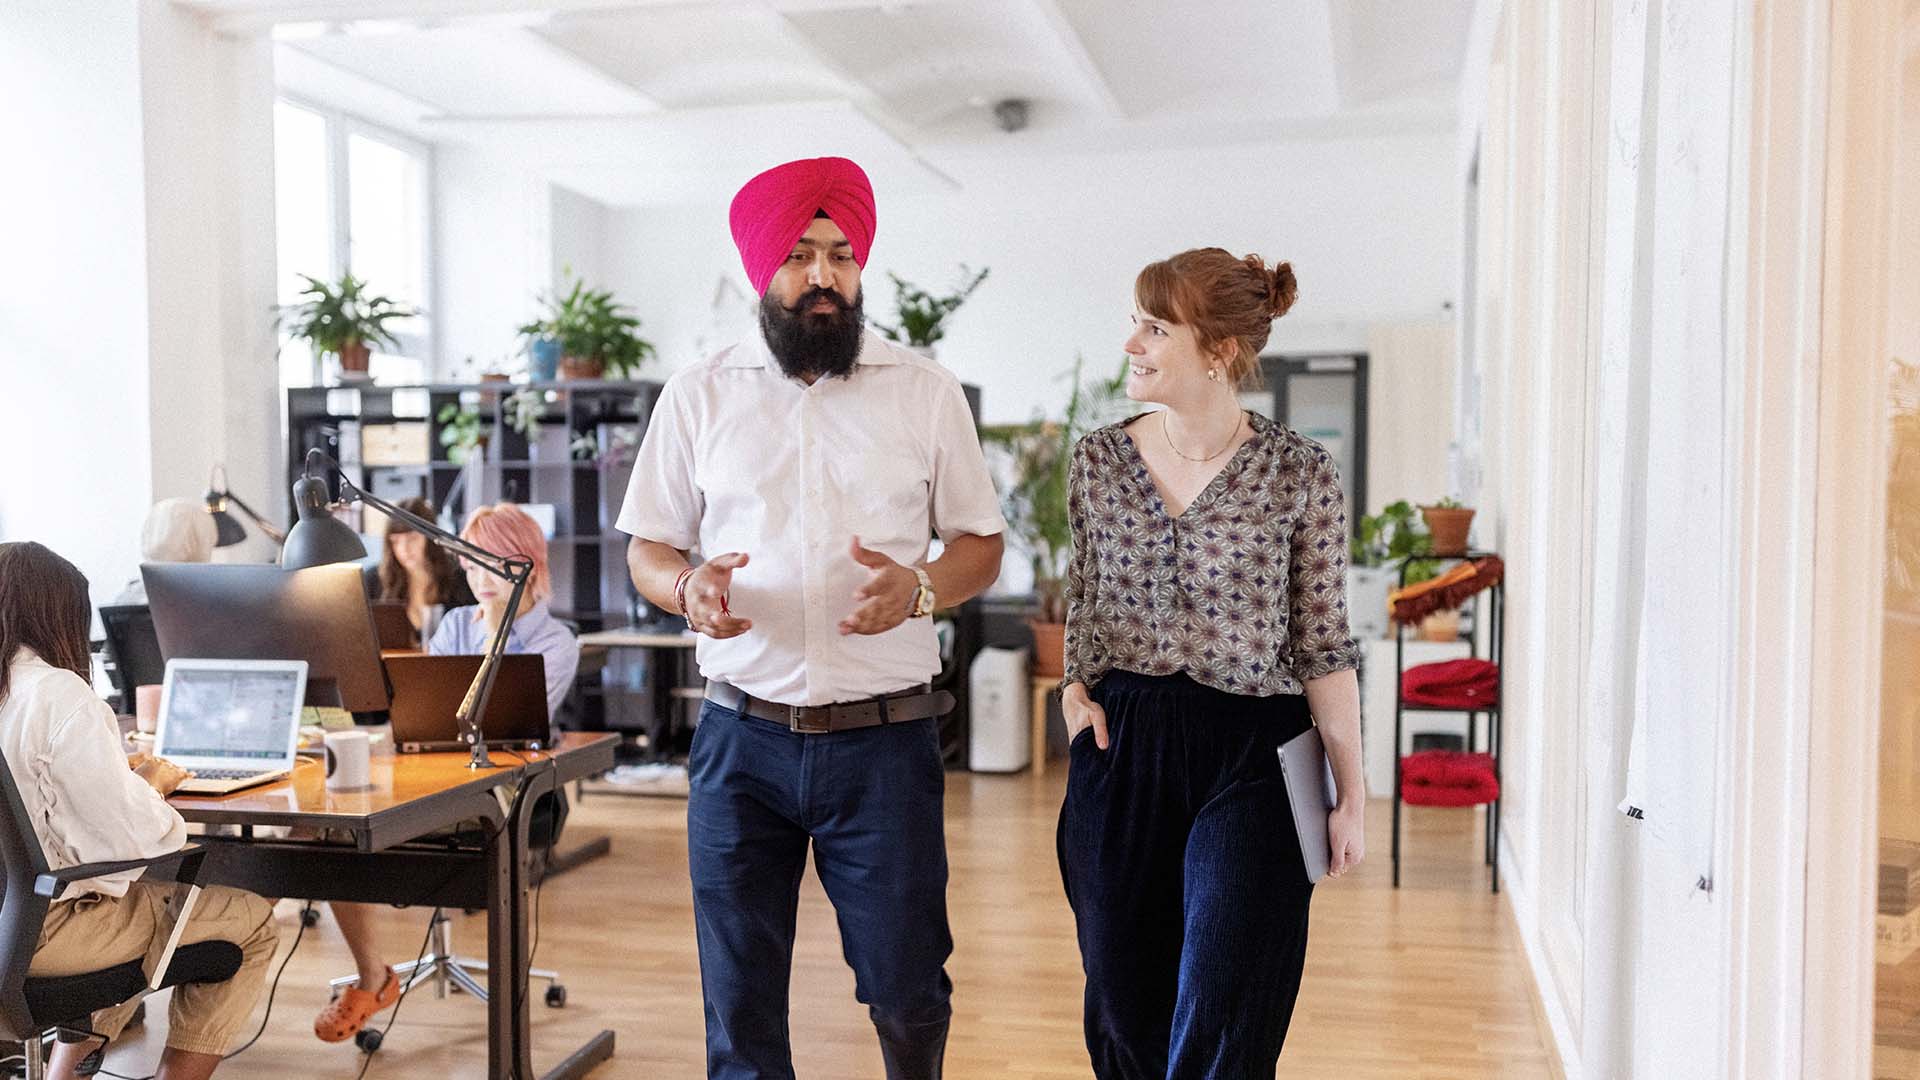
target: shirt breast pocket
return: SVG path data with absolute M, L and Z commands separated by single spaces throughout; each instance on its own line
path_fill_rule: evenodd
M 876 451 L 866 451 L 851 455 L 835 480 L 849 525 L 867 544 L 888 543 L 920 544 L 930 535 L 929 480 L 917 454 L 906 452 L 892 454 Z

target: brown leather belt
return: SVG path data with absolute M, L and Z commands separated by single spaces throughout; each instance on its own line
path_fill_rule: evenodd
M 737 688 L 719 681 L 709 680 L 705 692 L 706 699 L 726 708 L 741 711 L 756 718 L 784 725 L 792 732 L 807 734 L 825 734 L 945 715 L 953 709 L 956 700 L 949 691 L 932 692 L 924 685 L 894 694 L 858 701 L 816 706 L 790 706 L 752 697 Z

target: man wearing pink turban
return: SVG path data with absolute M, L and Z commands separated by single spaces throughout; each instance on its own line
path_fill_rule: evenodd
M 877 226 L 873 194 L 864 171 L 842 157 L 793 161 L 753 177 L 734 198 L 729 221 L 747 276 L 760 296 L 760 334 L 670 377 L 652 412 L 617 527 L 631 535 L 628 562 L 637 589 L 698 633 L 697 656 L 708 690 L 689 757 L 688 836 L 711 1078 L 793 1078 L 787 1018 L 797 895 L 809 848 L 840 925 L 843 949 L 876 1029 L 889 1080 L 933 1080 L 940 1075 L 951 1010 L 941 747 L 936 719 L 952 707 L 952 695 L 929 688 L 941 664 L 930 612 L 979 594 L 998 576 L 1005 527 L 961 384 L 947 370 L 864 329 L 860 282 Z M 941 556 L 930 560 L 930 533 L 943 540 Z

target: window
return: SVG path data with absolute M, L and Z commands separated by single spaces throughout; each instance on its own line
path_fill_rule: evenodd
M 348 268 L 374 292 L 422 312 L 430 295 L 428 149 L 408 139 L 338 112 L 283 99 L 276 103 L 276 204 L 280 303 L 297 302 L 306 275 L 334 281 Z M 424 383 L 431 357 L 431 313 L 387 323 L 398 340 L 398 348 L 376 347 L 369 370 L 376 383 Z M 315 356 L 303 342 L 282 339 L 281 386 L 323 385 L 333 361 Z

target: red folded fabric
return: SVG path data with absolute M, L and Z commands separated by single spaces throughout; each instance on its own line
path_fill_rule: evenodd
M 1401 775 L 1401 799 L 1408 804 L 1435 806 L 1467 806 L 1488 803 L 1498 798 L 1500 789 L 1491 754 L 1451 751 L 1420 751 L 1402 758 Z
M 1473 595 L 1502 581 L 1504 576 L 1504 562 L 1499 556 L 1486 556 L 1479 559 L 1460 563 L 1441 575 L 1428 581 L 1393 591 L 1389 597 L 1392 618 L 1403 625 L 1416 623 L 1436 611 L 1457 608 Z
M 1490 709 L 1498 704 L 1499 672 L 1498 666 L 1485 659 L 1471 657 L 1413 666 L 1402 673 L 1401 695 L 1407 703 L 1470 711 Z

